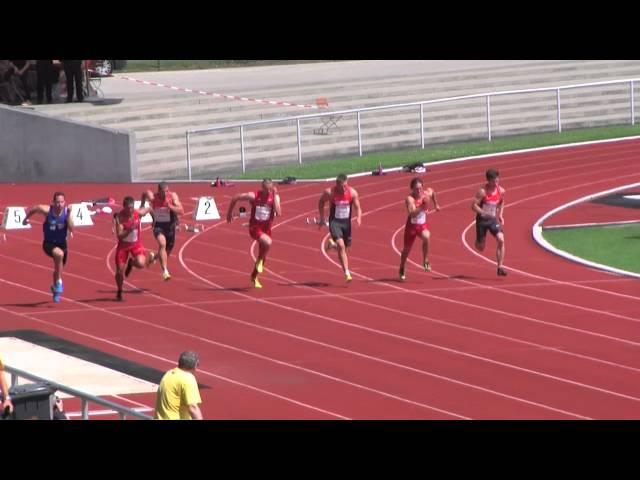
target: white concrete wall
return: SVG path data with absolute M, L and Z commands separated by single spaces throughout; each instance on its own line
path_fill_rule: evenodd
M 29 110 L 0 105 L 0 182 L 129 182 L 136 177 L 136 159 L 135 136 L 132 130 L 117 130 L 85 124 L 72 120 L 55 117 Z

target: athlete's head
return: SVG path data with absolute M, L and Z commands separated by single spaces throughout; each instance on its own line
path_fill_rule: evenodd
M 57 213 L 61 212 L 65 205 L 65 195 L 63 192 L 57 191 L 53 194 L 53 205 Z
M 158 184 L 158 188 L 157 192 L 158 196 L 162 199 L 164 199 L 169 189 L 168 183 L 163 181 Z
M 498 185 L 499 181 L 499 171 L 496 169 L 491 168 L 486 171 L 486 177 L 488 184 L 491 188 L 495 188 Z
M 268 192 L 272 190 L 273 188 L 273 182 L 271 178 L 264 178 L 261 184 L 261 187 L 264 192 Z
M 197 353 L 192 351 L 186 351 L 181 353 L 178 363 L 178 367 L 185 370 L 195 370 L 199 362 L 199 357 Z
M 123 205 L 124 209 L 128 214 L 132 213 L 135 207 L 135 203 L 134 198 L 130 196 L 126 196 L 123 201 Z
M 412 179 L 410 183 L 410 187 L 412 191 L 412 193 L 417 194 L 415 195 L 420 194 L 423 190 L 423 184 L 422 180 L 418 177 L 416 177 Z
M 336 179 L 336 189 L 340 192 L 344 191 L 344 189 L 347 185 L 347 175 L 343 174 L 339 174 Z

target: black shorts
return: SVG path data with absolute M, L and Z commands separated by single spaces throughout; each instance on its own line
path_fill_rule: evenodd
M 66 265 L 68 257 L 68 253 L 67 246 L 66 242 L 58 244 L 59 243 L 53 243 L 44 241 L 42 247 L 47 256 L 53 258 L 53 249 L 57 247 L 61 249 L 64 253 L 63 260 L 63 265 Z
M 476 219 L 476 243 L 484 243 L 486 238 L 487 231 L 490 231 L 495 238 L 497 234 L 503 231 L 501 226 L 498 222 L 496 218 L 490 218 L 486 219 L 478 216 Z
M 166 240 L 166 249 L 169 254 L 172 250 L 175 244 L 176 224 L 174 223 L 155 223 L 153 230 L 154 238 L 161 234 L 163 234 Z
M 351 244 L 351 223 L 350 219 L 340 220 L 334 219 L 330 220 L 329 227 L 331 238 L 335 241 L 342 238 L 346 247 L 349 247 Z

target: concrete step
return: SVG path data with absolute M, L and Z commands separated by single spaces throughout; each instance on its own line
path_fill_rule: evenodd
M 173 95 L 168 99 L 160 98 L 138 101 L 129 101 L 125 104 L 105 107 L 90 107 L 81 104 L 42 106 L 43 110 L 49 109 L 53 111 L 58 110 L 66 115 L 91 116 L 96 117 L 106 111 L 121 114 L 126 111 L 132 114 L 137 118 L 148 107 L 161 109 L 200 106 L 230 110 L 242 110 L 246 107 L 253 110 L 271 106 L 256 104 L 243 104 L 239 102 L 185 94 L 181 95 Z M 474 81 L 468 77 L 455 77 L 458 83 L 469 85 L 471 82 L 479 88 L 495 86 L 500 86 L 494 80 L 499 80 L 501 84 L 549 82 L 555 83 L 565 79 L 569 80 L 576 77 L 576 67 L 566 67 L 562 70 L 568 72 L 564 77 L 553 75 L 548 71 L 541 71 L 539 77 L 525 79 L 525 72 L 512 72 L 510 76 L 496 76 L 496 71 L 490 71 L 494 78 L 485 78 Z M 435 81 L 431 78 L 424 81 L 413 78 L 405 79 L 394 86 L 371 82 L 372 87 L 379 97 L 381 93 L 386 97 L 396 91 L 406 90 L 408 85 L 421 85 L 424 92 L 438 92 L 438 86 L 444 85 L 444 88 L 454 89 L 457 83 L 451 76 L 444 82 Z M 587 80 L 591 78 L 607 78 L 624 76 L 635 73 L 640 75 L 640 61 L 602 70 L 602 66 L 588 64 L 582 67 L 580 78 Z M 291 99 L 300 102 L 309 101 L 309 95 L 317 94 L 317 91 L 309 90 L 307 97 Z M 351 90 L 362 91 L 364 86 L 355 83 Z M 349 88 L 349 85 L 340 85 L 333 88 L 338 88 L 341 92 Z M 592 75 L 588 73 L 591 69 L 595 69 Z M 299 96 L 303 92 L 297 92 Z M 339 92 L 338 97 L 343 94 Z
M 624 117 L 629 115 L 628 97 L 624 95 L 612 95 L 603 100 L 595 99 L 588 101 L 575 102 L 570 98 L 562 98 L 562 118 L 578 117 L 599 112 L 617 112 Z M 514 103 L 492 103 L 492 122 L 519 122 L 526 121 L 538 113 L 542 113 L 555 121 L 556 116 L 555 97 L 546 103 L 535 102 L 526 104 Z M 446 109 L 441 105 L 425 111 L 425 128 L 429 129 L 438 125 L 453 125 L 468 118 L 476 118 L 484 122 L 486 113 L 484 101 L 474 100 L 475 104 L 456 109 Z M 378 127 L 386 129 L 394 125 L 411 124 L 418 128 L 419 124 L 418 112 L 405 112 L 393 115 L 389 112 L 370 113 L 362 116 L 362 125 L 365 132 Z M 295 126 L 291 124 L 273 124 L 275 125 L 248 128 L 245 132 L 246 141 L 263 141 L 270 138 L 275 138 L 281 141 L 295 141 Z M 143 142 L 138 139 L 138 152 L 140 156 L 156 151 L 166 152 L 174 147 L 184 151 L 186 144 L 184 134 L 180 132 L 174 136 L 152 142 Z M 238 144 L 238 129 L 209 134 L 203 134 L 192 137 L 192 146 L 206 145 L 219 145 L 231 142 Z M 313 130 L 321 124 L 310 121 L 302 123 L 302 137 L 305 142 L 316 136 L 318 141 L 326 141 L 327 137 L 336 138 L 336 133 L 325 136 L 313 135 Z M 338 122 L 338 131 L 355 130 L 356 126 L 354 116 L 346 116 Z
M 297 160 L 297 150 L 295 146 L 286 147 L 275 145 L 269 150 L 262 145 L 246 149 L 246 161 L 248 166 L 260 165 L 265 166 L 280 163 L 296 164 Z M 398 130 L 387 136 L 372 136 L 363 140 L 364 153 L 395 148 L 419 148 L 419 134 L 414 130 Z M 193 170 L 207 168 L 212 171 L 225 170 L 231 171 L 234 167 L 239 172 L 241 163 L 240 155 L 237 150 L 210 152 L 192 156 L 192 166 Z M 426 138 L 427 145 L 443 143 L 449 140 L 478 139 L 486 139 L 486 126 L 481 123 L 470 123 L 461 128 L 454 129 L 443 127 L 430 130 Z M 329 149 L 321 145 L 305 145 L 303 151 L 303 161 L 306 163 L 314 158 L 323 157 L 335 158 L 344 155 L 357 155 L 357 143 L 353 141 L 349 143 L 342 142 L 334 145 Z M 503 127 L 499 124 L 492 127 L 494 138 L 501 134 L 505 136 L 520 133 L 549 131 L 555 131 L 556 125 L 546 118 L 530 120 L 524 125 L 517 126 L 509 125 Z M 171 171 L 186 170 L 186 155 L 166 156 L 163 163 L 140 161 L 139 166 L 139 175 L 159 174 Z M 564 129 L 615 124 L 624 124 L 615 118 L 605 115 L 599 115 L 586 120 L 578 120 L 567 122 Z

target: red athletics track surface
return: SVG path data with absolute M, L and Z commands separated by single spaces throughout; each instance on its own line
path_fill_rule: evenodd
M 110 301 L 116 292 L 112 275 L 114 241 L 107 216 L 97 216 L 97 226 L 80 230 L 71 241 L 63 303 L 50 303 L 51 262 L 41 251 L 41 229 L 7 233 L 8 241 L 0 246 L 2 330 L 37 329 L 161 370 L 172 368 L 181 350 L 194 349 L 201 354 L 198 381 L 213 388 L 202 390 L 204 416 L 209 419 L 521 419 L 640 418 L 640 301 L 638 281 L 581 267 L 542 250 L 532 241 L 531 226 L 546 211 L 587 194 L 640 181 L 637 168 L 640 140 L 618 142 L 509 155 L 437 166 L 422 176 L 438 193 L 443 210 L 431 216 L 433 273 L 427 275 L 416 262 L 409 265 L 405 284 L 396 281 L 404 220 L 403 203 L 412 174 L 401 174 L 353 179 L 365 212 L 361 228 L 354 225 L 350 259 L 354 282 L 345 284 L 333 252 L 326 258 L 320 248 L 327 231 L 303 224 L 304 217 L 314 215 L 322 184 L 280 186 L 284 214 L 274 228 L 274 245 L 262 278 L 264 290 L 249 290 L 248 276 L 252 267 L 252 243 L 241 221 L 211 223 L 201 234 L 180 233 L 170 264 L 173 280 L 163 284 L 158 266 L 131 274 L 128 290 L 147 289 L 142 293 L 125 293 L 125 304 Z M 472 197 L 490 166 L 499 168 L 506 191 L 506 279 L 495 275 L 493 239 L 488 239 L 484 258 L 473 252 Z M 110 195 L 120 201 L 126 193 L 138 197 L 144 185 L 69 185 L 64 186 L 69 202 Z M 47 202 L 56 185 L 3 185 L 0 206 Z M 222 214 L 232 193 L 255 188 L 246 184 L 215 190 L 205 185 L 173 185 L 189 211 L 196 205 L 191 197 L 214 194 Z M 153 406 L 153 394 L 128 396 L 139 404 Z M 416 243 L 410 259 L 419 263 L 420 249 Z M 144 243 L 153 246 L 151 234 L 147 231 Z

